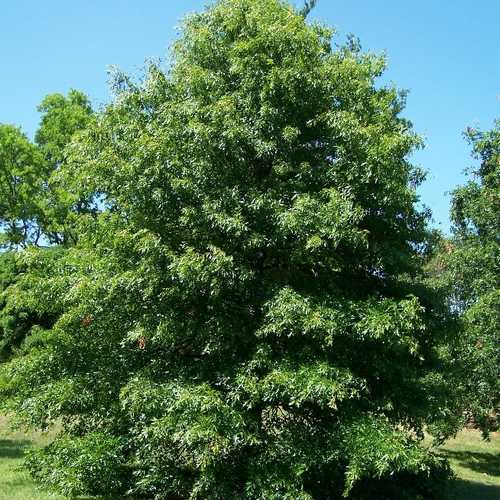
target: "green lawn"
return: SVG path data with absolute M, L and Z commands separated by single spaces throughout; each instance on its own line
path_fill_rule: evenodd
M 36 489 L 33 483 L 25 471 L 20 469 L 20 465 L 22 464 L 24 451 L 29 448 L 37 446 L 42 446 L 50 441 L 51 435 L 33 434 L 29 434 L 10 431 L 7 421 L 5 417 L 0 416 L 0 500 L 62 500 L 62 497 L 47 494 Z
M 451 492 L 450 500 L 500 500 L 500 434 L 492 435 L 491 442 L 484 442 L 477 431 L 465 430 L 440 449 L 441 453 L 448 457 L 459 479 Z M 50 440 L 52 436 L 32 433 L 28 434 L 9 431 L 6 417 L 0 417 L 0 500 L 62 500 L 62 497 L 50 495 L 39 491 L 24 471 L 20 470 L 24 451 L 30 447 L 42 446 Z
M 453 440 L 448 441 L 445 445 L 440 448 L 440 452 L 449 459 L 452 466 L 459 479 L 453 489 L 450 499 L 457 500 L 500 500 L 500 433 L 492 434 L 490 442 L 483 441 L 479 432 L 471 430 L 464 430 Z

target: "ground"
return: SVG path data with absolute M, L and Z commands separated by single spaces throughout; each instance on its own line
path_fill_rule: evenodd
M 458 479 L 450 495 L 450 500 L 500 500 L 500 433 L 493 434 L 490 442 L 483 441 L 479 432 L 472 430 L 464 430 L 456 438 L 440 448 L 440 453 L 449 458 Z M 8 422 L 5 417 L 0 417 L 0 500 L 62 500 L 62 497 L 50 495 L 39 491 L 24 471 L 20 469 L 24 451 L 32 447 L 41 446 L 50 441 L 51 436 L 31 433 L 14 432 L 9 429 Z
M 447 442 L 439 451 L 448 458 L 458 478 L 454 490 L 450 496 L 454 500 L 500 500 L 500 433 L 492 433 L 490 442 L 485 442 L 478 431 L 470 430 L 464 430 L 454 439 Z
M 62 498 L 44 493 L 36 489 L 26 472 L 20 469 L 22 463 L 24 451 L 35 446 L 42 446 L 50 441 L 51 435 L 32 434 L 28 434 L 20 432 L 12 432 L 9 428 L 7 418 L 0 416 L 0 500 L 62 500 Z

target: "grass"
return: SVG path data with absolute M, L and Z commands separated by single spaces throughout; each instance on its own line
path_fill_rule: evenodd
M 464 430 L 454 439 L 449 441 L 439 449 L 440 453 L 449 459 L 458 479 L 451 489 L 449 500 L 500 500 L 500 433 L 493 434 L 490 442 L 483 441 L 479 432 L 472 430 Z M 25 450 L 47 444 L 54 437 L 49 434 L 12 432 L 9 428 L 7 418 L 0 416 L 0 500 L 63 500 L 63 497 L 48 494 L 38 490 L 27 474 L 20 468 Z
M 9 429 L 7 417 L 0 416 L 0 500 L 62 500 L 63 497 L 48 494 L 37 489 L 27 473 L 20 468 L 23 460 L 23 456 L 25 451 L 30 448 L 43 446 L 49 442 L 52 438 L 51 434 L 29 433 L 22 433 L 18 431 L 14 432 Z
M 485 442 L 478 431 L 472 430 L 464 430 L 454 439 L 449 441 L 438 450 L 442 455 L 448 458 L 458 478 L 450 493 L 450 500 L 500 500 L 500 433 L 492 433 L 490 442 Z

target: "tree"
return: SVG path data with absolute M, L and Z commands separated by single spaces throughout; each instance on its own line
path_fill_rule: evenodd
M 307 0 L 304 2 L 304 6 L 303 8 L 300 12 L 304 17 L 304 18 L 308 16 L 311 11 L 315 8 L 317 1 L 318 0 Z
M 66 97 L 59 93 L 51 94 L 45 97 L 37 109 L 42 115 L 39 128 L 36 133 L 35 137 L 35 141 L 42 151 L 47 161 L 51 163 L 54 170 L 62 164 L 65 158 L 65 151 L 66 147 L 72 140 L 76 132 L 84 129 L 89 125 L 93 112 L 91 105 L 87 96 L 79 90 L 71 89 Z
M 58 289 L 53 286 L 49 288 L 45 283 L 48 277 L 60 274 L 60 267 L 69 264 L 65 249 L 60 247 L 53 247 L 38 249 L 32 247 L 20 252 L 6 252 L 0 255 L 0 359 L 4 360 L 13 356 L 17 348 L 29 337 L 36 332 L 50 329 L 63 311 L 62 294 L 57 293 Z
M 65 161 L 68 147 L 80 132 L 89 126 L 93 118 L 93 111 L 87 95 L 72 88 L 66 97 L 57 93 L 46 96 L 38 108 L 41 115 L 40 126 L 35 135 L 35 141 L 44 156 L 45 160 L 50 167 L 50 174 L 43 197 L 43 217 L 42 227 L 48 241 L 54 244 L 70 245 L 75 243 L 76 233 L 74 227 L 78 214 L 85 213 L 93 213 L 96 209 L 91 200 L 85 200 L 74 196 L 62 186 L 59 178 L 60 170 Z
M 36 132 L 34 145 L 17 127 L 0 124 L 0 246 L 9 251 L 0 255 L 0 358 L 10 357 L 22 341 L 36 328 L 51 328 L 60 311 L 57 297 L 53 294 L 45 298 L 46 302 L 31 298 L 40 292 L 39 284 L 55 271 L 64 260 L 62 248 L 44 248 L 32 259 L 33 251 L 23 253 L 17 250 L 36 246 L 70 246 L 75 242 L 76 234 L 74 226 L 79 215 L 92 212 L 92 202 L 75 197 L 63 187 L 58 178 L 66 155 L 66 150 L 76 134 L 90 123 L 93 113 L 86 95 L 72 89 L 65 98 L 62 94 L 51 94 L 45 98 L 38 109 L 42 113 L 40 126 Z
M 448 296 L 450 306 L 459 316 L 463 324 L 463 332 L 458 345 L 451 352 L 451 356 L 460 360 L 456 390 L 462 394 L 462 408 L 487 437 L 490 430 L 498 428 L 500 409 L 500 354 L 498 349 L 500 326 L 500 308 L 499 267 L 500 249 L 499 239 L 500 229 L 500 122 L 496 121 L 495 129 L 485 133 L 469 128 L 466 135 L 472 145 L 473 155 L 479 162 L 479 168 L 473 172 L 473 178 L 464 186 L 458 188 L 453 192 L 451 216 L 453 224 L 453 237 L 441 247 L 431 266 L 439 284 Z
M 65 434 L 51 446 L 31 456 L 28 466 L 38 480 L 67 494 L 131 493 L 156 498 L 324 499 L 329 498 L 441 498 L 439 488 L 450 472 L 445 463 L 419 444 L 425 427 L 447 412 L 446 362 L 439 354 L 453 333 L 446 308 L 423 283 L 421 268 L 427 240 L 426 214 L 417 211 L 415 187 L 423 176 L 406 158 L 421 142 L 401 115 L 405 97 L 393 88 L 375 84 L 386 64 L 382 58 L 361 52 L 355 43 L 333 51 L 331 30 L 307 23 L 302 15 L 281 0 L 220 0 L 206 11 L 188 18 L 174 50 L 174 63 L 167 73 L 152 65 L 142 85 L 118 76 L 116 100 L 84 131 L 70 149 L 61 173 L 79 197 L 101 196 L 103 211 L 94 218 L 81 217 L 79 239 L 66 264 L 44 281 L 32 300 L 44 301 L 55 289 L 65 311 L 52 329 L 34 333 L 15 359 L 4 366 L 0 386 L 8 407 L 36 427 L 63 421 Z M 96 481 L 96 470 L 106 481 Z
M 89 125 L 93 113 L 87 97 L 79 91 L 71 90 L 67 98 L 60 94 L 52 94 L 47 96 L 38 108 L 42 114 L 40 127 L 35 134 L 35 145 L 16 127 L 9 125 L 0 125 L 0 227 L 3 231 L 0 241 L 0 246 L 11 248 L 48 243 L 71 243 L 72 237 L 70 230 L 72 215 L 75 211 L 80 211 L 89 205 L 71 197 L 69 192 L 61 188 L 57 180 L 57 174 L 64 160 L 65 149 L 78 132 Z
M 41 236 L 39 222 L 42 214 L 37 201 L 42 187 L 42 179 L 47 176 L 47 168 L 39 151 L 18 128 L 10 125 L 0 125 L 0 227 L 3 231 L 0 237 L 0 247 L 9 247 L 17 245 L 25 246 L 30 243 L 37 243 Z

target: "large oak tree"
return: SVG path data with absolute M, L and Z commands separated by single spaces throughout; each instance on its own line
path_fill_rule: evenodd
M 203 12 L 189 17 L 173 50 L 173 64 L 165 70 L 152 65 L 141 85 L 119 74 L 116 79 L 116 98 L 68 149 L 58 176 L 79 200 L 98 200 L 102 211 L 95 218 L 79 213 L 77 244 L 30 297 L 42 307 L 60 303 L 65 311 L 52 329 L 33 332 L 14 361 L 4 367 L 1 387 L 10 407 L 36 427 L 62 421 L 65 430 L 59 440 L 29 460 L 31 471 L 40 481 L 67 494 L 133 493 L 152 498 L 291 499 L 440 497 L 437 489 L 448 468 L 420 444 L 424 427 L 447 415 L 446 360 L 439 355 L 453 333 L 446 308 L 423 284 L 421 269 L 427 236 L 426 213 L 418 212 L 416 188 L 423 175 L 407 159 L 421 141 L 401 114 L 405 95 L 376 81 L 386 67 L 383 58 L 363 53 L 355 41 L 335 48 L 330 29 L 306 23 L 305 16 L 281 0 L 220 0 Z M 35 269 L 40 255 L 32 249 L 26 257 Z

